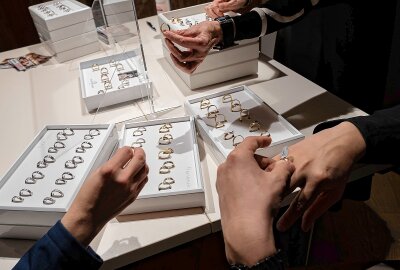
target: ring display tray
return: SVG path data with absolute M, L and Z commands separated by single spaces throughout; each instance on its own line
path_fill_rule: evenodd
M 163 53 L 165 58 L 189 88 L 194 89 L 226 81 L 253 74 L 257 74 L 258 70 L 259 44 L 258 38 L 247 40 L 237 41 L 237 45 L 220 51 L 212 49 L 204 60 L 192 74 L 185 73 L 175 66 L 170 56 L 170 52 L 166 46 L 163 37 L 162 41 Z M 169 29 L 174 30 L 186 29 L 200 22 L 206 20 L 205 9 L 206 4 L 203 4 L 162 13 L 158 15 L 159 25 L 168 25 Z M 178 17 L 182 21 L 184 25 L 177 21 Z M 183 50 L 184 48 L 176 46 Z
M 214 94 L 203 96 L 189 97 L 185 103 L 185 107 L 189 114 L 195 116 L 197 127 L 202 138 L 209 144 L 218 163 L 222 163 L 233 149 L 235 143 L 239 143 L 245 138 L 249 136 L 257 136 L 270 134 L 272 141 L 271 145 L 266 148 L 258 149 L 256 153 L 263 156 L 272 157 L 280 153 L 284 146 L 289 146 L 303 139 L 304 135 L 302 134 L 286 120 L 269 106 L 249 89 L 245 86 L 240 86 Z M 218 114 L 216 118 L 210 118 L 206 115 L 211 111 L 211 117 L 217 108 Z M 219 123 L 219 128 L 214 127 Z M 237 110 L 243 109 L 242 113 Z M 232 103 L 234 112 L 231 111 L 232 107 Z M 208 104 L 213 106 L 208 108 Z
M 50 125 L 45 127 L 37 136 L 0 181 L 0 238 L 9 238 L 38 239 L 65 214 L 87 176 L 96 168 L 109 159 L 118 142 L 118 136 L 114 125 Z
M 122 130 L 123 138 L 121 142 L 121 146 L 127 146 L 142 147 L 146 154 L 146 160 L 150 169 L 147 183 L 134 203 L 129 206 L 121 213 L 122 215 L 135 213 L 159 211 L 184 208 L 201 207 L 205 207 L 205 201 L 204 186 L 201 172 L 201 168 L 195 129 L 194 118 L 189 116 L 177 118 L 167 119 L 138 123 L 134 123 L 125 125 Z M 166 149 L 172 149 L 172 152 Z
M 135 50 L 122 53 L 92 60 L 80 63 L 80 71 L 81 95 L 89 112 L 101 107 L 105 107 L 116 104 L 145 97 L 152 94 L 152 83 L 148 78 L 143 63 L 143 59 L 140 50 Z

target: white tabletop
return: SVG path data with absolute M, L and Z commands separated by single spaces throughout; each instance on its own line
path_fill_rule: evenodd
M 31 141 L 34 136 L 45 124 L 94 123 L 121 122 L 130 119 L 142 120 L 141 115 L 150 112 L 146 102 L 131 102 L 100 111 L 96 117 L 87 112 L 80 96 L 79 75 L 79 62 L 97 58 L 114 52 L 106 50 L 59 65 L 54 59 L 43 65 L 25 72 L 18 72 L 14 70 L 0 70 L 0 97 L 1 103 L 0 110 L 3 126 L 0 143 L 2 151 L 0 158 L 0 175 L 3 175 Z M 189 89 L 169 65 L 162 55 L 160 31 L 155 32 L 146 25 L 146 21 L 150 21 L 158 29 L 157 16 L 139 20 L 144 51 L 150 77 L 155 89 L 155 106 L 158 118 L 182 116 L 185 114 L 182 104 L 186 97 L 194 94 L 214 92 L 245 84 L 306 136 L 310 135 L 315 125 L 324 120 L 365 114 L 275 61 L 262 58 L 259 62 L 259 71 L 257 76 L 251 76 L 195 90 Z M 207 146 L 199 138 L 200 155 L 206 194 L 206 209 L 187 209 L 119 217 L 109 222 L 92 243 L 93 247 L 105 261 L 103 268 L 107 269 L 116 268 L 203 236 L 220 229 L 220 218 L 218 200 L 215 185 L 217 165 Z M 0 269 L 10 269 L 34 242 L 25 240 L 0 239 Z M 0 53 L 0 59 L 21 56 L 29 52 L 34 52 L 48 55 L 39 44 L 11 51 Z M 129 41 L 119 43 L 115 51 L 129 49 Z

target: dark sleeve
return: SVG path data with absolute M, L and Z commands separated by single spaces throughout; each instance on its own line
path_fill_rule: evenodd
M 341 122 L 346 121 L 353 123 L 358 128 L 366 143 L 366 152 L 364 157 L 359 161 L 365 163 L 377 163 L 375 164 L 383 163 L 400 164 L 400 155 L 397 153 L 400 148 L 400 105 L 387 109 L 377 111 L 369 116 L 361 116 L 348 119 L 343 119 L 322 123 L 316 127 L 315 132 L 317 132 L 323 129 L 331 127 Z
M 33 247 L 24 255 L 13 269 L 36 269 L 40 270 L 53 269 L 99 269 L 103 262 L 102 259 L 89 247 L 84 247 L 67 231 L 59 220 L 41 239 L 37 241 Z

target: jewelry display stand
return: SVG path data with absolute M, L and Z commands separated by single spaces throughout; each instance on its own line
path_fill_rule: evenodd
M 185 107 L 188 113 L 195 116 L 197 127 L 201 136 L 208 144 L 212 146 L 213 153 L 218 163 L 222 163 L 234 148 L 234 144 L 238 144 L 245 138 L 249 136 L 258 136 L 262 135 L 271 136 L 272 140 L 271 145 L 266 148 L 258 149 L 256 153 L 263 156 L 272 157 L 280 153 L 284 146 L 289 146 L 303 139 L 304 135 L 302 134 L 286 120 L 263 101 L 249 89 L 245 86 L 241 86 L 218 93 L 204 96 L 189 97 L 185 103 Z
M 238 44 L 220 51 L 213 49 L 210 51 L 205 59 L 191 75 L 183 72 L 175 66 L 170 57 L 170 52 L 166 46 L 164 39 L 162 39 L 163 53 L 165 58 L 189 88 L 193 89 L 226 81 L 253 74 L 257 74 L 258 70 L 259 42 L 257 38 L 253 39 L 234 42 Z M 162 13 L 158 15 L 160 28 L 164 29 L 179 30 L 188 28 L 207 19 L 205 13 L 204 7 L 208 4 L 202 4 L 194 6 Z M 184 50 L 185 48 L 178 46 L 177 47 Z
M 0 238 L 38 239 L 65 214 L 87 176 L 95 169 L 108 160 L 118 143 L 118 136 L 114 125 L 68 125 L 46 126 L 36 137 L 29 146 L 0 181 Z
M 202 177 L 198 147 L 197 143 L 195 126 L 193 117 L 183 117 L 177 118 L 160 120 L 138 123 L 134 123 L 125 125 L 122 130 L 123 137 L 121 141 L 121 146 L 127 146 L 142 147 L 146 154 L 146 160 L 150 170 L 148 176 L 149 180 L 134 203 L 129 206 L 121 213 L 122 215 L 136 213 L 195 207 L 204 207 L 205 203 L 204 186 Z

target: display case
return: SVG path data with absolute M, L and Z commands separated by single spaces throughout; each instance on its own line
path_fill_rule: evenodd
M 121 146 L 142 147 L 146 154 L 146 160 L 150 170 L 148 176 L 148 181 L 134 203 L 127 207 L 122 213 L 122 215 L 135 213 L 159 211 L 182 208 L 203 207 L 205 206 L 204 186 L 201 171 L 195 126 L 193 117 L 181 117 L 176 118 L 137 123 L 128 124 L 123 127 L 122 132 L 123 137 L 120 143 Z
M 65 214 L 87 176 L 96 168 L 109 159 L 110 155 L 118 145 L 118 136 L 114 124 L 108 125 L 63 125 L 47 126 L 41 131 L 0 181 L 0 238 L 9 238 L 38 239 Z
M 257 74 L 258 70 L 259 44 L 258 37 L 254 39 L 246 40 L 236 42 L 238 45 L 222 50 L 218 50 L 212 49 L 204 60 L 192 74 L 185 73 L 175 66 L 170 57 L 170 53 L 163 38 L 162 44 L 164 57 L 170 64 L 175 71 L 188 87 L 192 89 L 198 88 L 226 81 L 253 74 Z M 186 8 L 165 12 L 158 15 L 159 25 L 167 25 L 166 29 L 179 30 L 186 29 L 203 21 L 209 20 L 205 13 L 204 7 L 208 4 L 202 4 Z M 237 14 L 229 14 L 233 16 Z M 181 49 L 186 49 L 178 46 Z
M 268 157 L 272 157 L 280 153 L 285 146 L 291 145 L 303 139 L 305 137 L 283 117 L 276 112 L 266 103 L 256 95 L 246 86 L 241 86 L 210 95 L 197 95 L 194 97 L 189 97 L 185 103 L 186 111 L 195 117 L 198 130 L 203 139 L 209 144 L 218 163 L 222 163 L 226 158 L 230 152 L 248 136 L 269 136 L 273 139 L 271 145 L 265 148 L 257 150 L 257 154 Z

